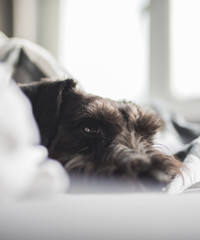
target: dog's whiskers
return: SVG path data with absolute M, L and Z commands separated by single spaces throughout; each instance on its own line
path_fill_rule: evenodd
M 165 144 L 161 143 L 160 143 L 156 141 L 156 142 L 153 143 L 153 145 L 155 148 L 159 148 L 159 149 L 163 150 L 164 153 L 168 153 L 168 155 L 172 155 L 171 151 L 170 150 Z

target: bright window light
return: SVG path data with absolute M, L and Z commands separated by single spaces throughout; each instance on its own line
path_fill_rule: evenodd
M 141 100 L 146 96 L 147 90 L 147 79 L 148 75 L 147 62 L 148 58 L 147 53 L 147 42 L 148 38 L 147 34 L 148 18 L 142 11 L 143 4 L 147 2 L 143 0 L 68 0 L 61 0 L 60 37 L 60 43 L 59 58 L 61 62 L 76 79 L 80 81 L 86 91 L 99 95 L 115 99 Z
M 171 0 L 171 24 L 170 22 L 171 29 L 171 88 L 173 93 L 176 97 L 184 99 L 195 98 L 200 97 L 200 25 L 200 0 Z

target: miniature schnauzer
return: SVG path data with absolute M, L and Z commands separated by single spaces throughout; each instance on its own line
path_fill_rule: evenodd
M 154 142 L 154 136 L 163 126 L 163 122 L 157 114 L 148 110 L 144 110 L 132 102 L 116 101 L 89 94 L 77 88 L 75 80 L 70 79 L 60 81 L 48 81 L 33 83 L 27 85 L 21 86 L 22 91 L 27 95 L 31 102 L 35 118 L 38 124 L 41 136 L 41 143 L 46 146 L 49 152 L 49 157 L 57 160 L 64 166 L 73 180 L 73 176 L 97 178 L 106 180 L 113 179 L 129 184 L 136 190 L 150 189 L 152 187 L 159 189 L 163 189 L 180 171 L 182 164 L 172 156 L 165 154 L 156 148 Z

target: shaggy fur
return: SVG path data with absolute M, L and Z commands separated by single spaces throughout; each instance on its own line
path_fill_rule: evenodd
M 71 176 L 84 176 L 97 177 L 105 179 L 119 179 L 130 184 L 136 189 L 142 190 L 152 186 L 161 188 L 165 185 L 178 174 L 180 174 L 181 163 L 172 156 L 165 155 L 154 146 L 153 138 L 157 131 L 163 127 L 163 122 L 154 112 L 146 111 L 135 104 L 128 102 L 119 102 L 86 93 L 76 88 L 76 83 L 70 79 L 63 81 L 33 83 L 28 85 L 20 86 L 31 101 L 33 107 L 33 111 L 40 130 L 42 144 L 48 148 L 49 152 L 49 157 L 56 159 L 65 167 Z

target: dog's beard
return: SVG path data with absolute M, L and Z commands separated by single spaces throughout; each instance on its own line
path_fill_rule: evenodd
M 181 163 L 172 157 L 174 156 L 167 155 L 157 150 L 152 146 L 148 144 L 140 143 L 140 147 L 142 150 L 142 154 L 121 144 L 116 144 L 114 141 L 105 152 L 100 155 L 96 153 L 86 154 L 72 154 L 63 156 L 63 159 L 60 159 L 61 162 L 65 161 L 64 166 L 69 173 L 72 179 L 76 181 L 76 184 L 85 182 L 89 187 L 91 182 L 102 183 L 106 186 L 106 190 L 110 186 L 111 189 L 115 181 L 115 191 L 118 184 L 119 188 L 123 186 L 127 191 L 139 191 L 164 190 L 169 182 L 172 181 L 177 174 L 181 174 L 180 171 Z

